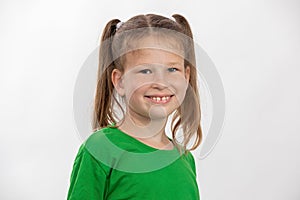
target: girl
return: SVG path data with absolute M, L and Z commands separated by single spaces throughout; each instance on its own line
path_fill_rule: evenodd
M 67 199 L 71 200 L 116 199 L 136 200 L 145 199 L 161 199 L 172 200 L 176 199 L 193 200 L 200 199 L 196 175 L 196 170 L 194 158 L 190 152 L 200 145 L 202 138 L 202 133 L 200 125 L 200 105 L 197 87 L 194 46 L 191 29 L 186 19 L 182 16 L 177 14 L 172 16 L 175 20 L 153 14 L 135 16 L 125 22 L 115 19 L 107 23 L 102 35 L 99 57 L 98 81 L 95 98 L 93 128 L 94 132 L 80 147 L 73 166 Z M 171 123 L 172 138 L 167 137 L 165 131 L 168 118 L 172 118 Z M 189 150 L 187 146 L 194 137 L 195 141 Z M 181 142 L 177 140 L 179 132 L 182 131 Z

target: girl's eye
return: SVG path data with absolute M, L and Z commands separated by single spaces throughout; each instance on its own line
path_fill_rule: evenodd
M 176 68 L 168 68 L 169 73 L 170 72 L 175 72 L 179 70 Z
M 146 74 L 150 74 L 151 72 L 151 70 L 147 69 L 142 69 L 144 70 L 140 70 L 140 73 Z

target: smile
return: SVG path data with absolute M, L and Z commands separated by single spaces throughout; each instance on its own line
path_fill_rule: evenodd
M 173 96 L 175 95 L 170 95 L 168 96 L 144 96 L 146 97 L 152 102 L 162 104 L 160 103 L 165 103 L 169 102 L 172 96 Z

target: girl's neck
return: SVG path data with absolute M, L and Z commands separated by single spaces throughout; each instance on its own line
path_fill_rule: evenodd
M 119 124 L 117 124 L 120 130 L 137 139 L 151 146 L 157 146 L 155 147 L 161 146 L 165 147 L 166 145 L 170 145 L 172 144 L 169 140 L 165 133 L 165 127 L 167 122 L 167 118 L 154 119 L 150 119 L 148 118 L 147 120 L 132 116 L 128 114 L 126 114 L 123 121 Z M 167 147 L 165 148 L 169 148 L 171 147 Z

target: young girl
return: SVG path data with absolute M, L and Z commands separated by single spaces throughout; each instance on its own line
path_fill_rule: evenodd
M 189 24 L 183 16 L 177 14 L 172 16 L 175 20 L 158 15 L 149 14 L 135 16 L 125 22 L 115 19 L 107 23 L 102 35 L 99 57 L 99 63 L 98 80 L 95 99 L 93 124 L 94 132 L 80 147 L 73 166 L 67 200 L 97 200 L 104 199 L 117 200 L 164 199 L 172 200 L 176 199 L 193 200 L 200 199 L 196 175 L 196 170 L 194 158 L 190 151 L 198 147 L 201 143 L 202 135 L 200 124 L 200 105 L 197 87 L 197 79 L 193 38 Z M 171 125 L 172 139 L 165 134 L 167 122 L 170 117 Z M 188 149 L 188 145 L 193 138 L 195 139 L 192 147 Z M 176 139 L 181 138 L 181 142 Z M 177 135 L 182 132 L 180 137 Z

